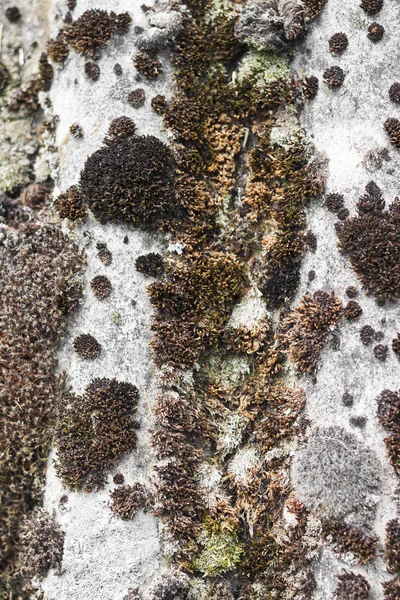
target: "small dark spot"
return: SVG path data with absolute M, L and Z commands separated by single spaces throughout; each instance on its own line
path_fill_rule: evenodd
M 85 64 L 85 73 L 88 78 L 94 81 L 95 81 L 99 78 L 100 74 L 100 68 L 98 64 L 93 62 L 88 62 L 86 63 Z
M 388 346 L 386 346 L 381 344 L 377 344 L 373 349 L 374 355 L 379 361 L 383 362 L 386 360 L 388 353 Z
M 125 235 L 123 241 L 124 244 L 128 244 L 129 243 L 129 239 L 127 235 Z
M 117 76 L 121 76 L 123 72 L 121 65 L 118 63 L 117 62 L 114 66 L 114 72 Z
M 353 405 L 354 401 L 354 396 L 347 392 L 345 392 L 342 397 L 342 404 L 347 407 L 351 407 Z
M 14 22 L 18 20 L 21 16 L 20 10 L 15 6 L 6 9 L 5 14 L 5 15 L 10 22 Z
M 349 421 L 352 426 L 359 428 L 364 428 L 366 425 L 367 420 L 366 417 L 362 416 L 352 416 Z
M 129 93 L 128 97 L 128 101 L 131 106 L 137 109 L 143 106 L 146 98 L 144 89 L 140 88 L 137 88 Z
M 358 295 L 358 291 L 356 287 L 354 286 L 350 286 L 346 288 L 346 294 L 350 299 L 354 298 Z
M 122 473 L 119 472 L 115 474 L 113 478 L 113 482 L 118 485 L 120 485 L 124 483 L 124 477 Z

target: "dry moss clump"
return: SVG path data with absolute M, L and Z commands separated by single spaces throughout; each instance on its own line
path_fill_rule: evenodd
M 400 524 L 398 520 L 393 519 L 387 523 L 386 529 L 385 552 L 385 559 L 390 573 L 400 573 Z
M 344 570 L 341 574 L 337 576 L 338 582 L 334 594 L 335 600 L 368 600 L 370 597 L 370 586 L 363 576 L 349 571 Z
M 359 563 L 363 564 L 371 560 L 375 557 L 377 546 L 377 538 L 365 536 L 361 531 L 339 521 L 333 520 L 331 521 L 324 521 L 322 525 L 321 535 L 322 539 L 332 544 L 334 551 L 343 554 L 352 553 Z
M 123 34 L 128 31 L 131 21 L 130 13 L 122 13 L 118 14 L 112 11 L 109 14 L 106 10 L 98 9 L 91 9 L 86 11 L 75 21 L 65 27 L 63 34 L 64 41 L 75 49 L 80 54 L 95 58 L 98 50 L 106 46 L 109 42 L 112 36 L 116 34 Z
M 93 336 L 89 334 L 82 334 L 74 339 L 73 345 L 76 352 L 81 358 L 88 359 L 93 359 L 98 357 L 101 351 L 101 346 Z
M 400 392 L 395 392 L 385 389 L 377 398 L 378 409 L 377 414 L 380 424 L 386 429 L 392 433 L 392 435 L 384 440 L 387 448 L 391 463 L 397 473 L 400 473 Z
M 320 353 L 326 342 L 329 334 L 338 323 L 341 315 L 342 307 L 342 301 L 334 295 L 319 290 L 312 296 L 307 294 L 303 298 L 298 307 L 283 318 L 279 335 L 280 340 L 287 348 L 288 355 L 296 370 L 303 373 L 311 373 L 316 369 Z
M 113 513 L 123 519 L 134 519 L 135 516 L 138 510 L 148 508 L 150 503 L 150 497 L 148 492 L 143 484 L 137 482 L 132 485 L 123 485 L 113 490 L 110 494 L 111 503 L 110 506 Z
M 338 224 L 336 229 L 341 250 L 349 255 L 350 262 L 368 293 L 374 295 L 380 303 L 389 300 L 394 301 L 400 297 L 400 267 L 397 257 L 400 253 L 400 201 L 396 198 L 387 211 L 383 211 L 384 204 L 380 190 L 372 181 L 366 188 L 366 194 L 362 197 L 357 205 L 358 215 Z
M 64 546 L 64 534 L 56 520 L 43 510 L 39 509 L 35 509 L 29 517 L 25 519 L 21 532 L 21 540 L 24 549 L 22 556 L 21 572 L 24 577 L 28 579 L 35 577 L 43 578 L 51 568 L 56 568 L 61 569 Z
M 61 219 L 62 218 L 66 218 L 74 222 L 82 220 L 87 216 L 86 206 L 84 197 L 77 186 L 71 186 L 67 191 L 59 195 L 55 201 L 55 207 Z
M 83 396 L 79 396 L 69 393 L 63 395 L 59 402 L 57 420 L 55 428 L 55 440 L 58 456 L 56 467 L 57 473 L 66 485 L 72 489 L 89 491 L 101 487 L 106 481 L 107 472 L 122 455 L 136 446 L 136 430 L 139 424 L 132 418 L 137 406 L 139 395 L 137 388 L 131 384 L 115 380 L 95 378 L 87 387 Z
M 93 292 L 97 299 L 102 300 L 109 296 L 112 290 L 112 286 L 110 281 L 107 277 L 102 275 L 98 275 L 93 278 L 90 283 L 91 288 Z
M 139 256 L 135 262 L 136 270 L 148 276 L 155 277 L 159 277 L 164 274 L 165 267 L 163 258 L 160 254 L 156 253 L 148 253 L 148 254 Z
M 83 258 L 56 225 L 41 225 L 35 220 L 26 225 L 20 225 L 18 236 L 10 229 L 7 234 L 8 244 L 0 246 L 0 264 L 2 287 L 0 298 L 0 328 L 2 332 L 2 346 L 0 352 L 0 378 L 2 382 L 0 393 L 0 419 L 3 425 L 0 431 L 0 487 L 2 491 L 2 502 L 0 506 L 0 580 L 7 592 L 19 590 L 19 577 L 15 569 L 16 553 L 20 547 L 19 530 L 24 514 L 28 514 L 41 499 L 45 468 L 50 448 L 54 410 L 60 391 L 60 382 L 55 373 L 57 362 L 53 347 L 58 343 L 66 321 L 64 305 L 60 300 L 67 295 L 74 277 L 79 275 L 84 264 Z
M 80 188 L 86 199 L 86 203 L 93 213 L 101 222 L 114 221 L 122 221 L 138 226 L 155 226 L 169 215 L 175 211 L 174 172 L 174 159 L 170 149 L 154 136 L 133 136 L 125 139 L 119 136 L 112 145 L 102 147 L 88 158 L 80 176 Z

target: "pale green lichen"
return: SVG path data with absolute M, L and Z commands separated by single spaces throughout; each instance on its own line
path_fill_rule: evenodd
M 220 423 L 218 428 L 219 432 L 217 443 L 217 451 L 220 455 L 221 459 L 223 459 L 234 450 L 238 447 L 242 440 L 245 429 L 249 422 L 248 418 L 238 413 L 234 413 Z
M 207 376 L 216 384 L 225 389 L 231 388 L 239 384 L 250 371 L 247 361 L 243 358 L 235 356 L 231 356 L 223 359 L 218 356 L 211 356 L 205 369 Z
M 201 552 L 193 562 L 194 569 L 210 576 L 222 574 L 235 568 L 238 564 L 244 551 L 242 546 L 238 541 L 236 531 L 236 527 L 228 521 L 216 521 L 208 517 L 198 540 L 202 548 Z
M 243 58 L 239 66 L 237 74 L 238 81 L 240 82 L 248 78 L 251 78 L 255 86 L 262 90 L 270 83 L 274 81 L 282 80 L 289 83 L 291 78 L 291 74 L 288 60 L 277 56 L 274 52 L 258 52 L 254 50 L 250 50 Z

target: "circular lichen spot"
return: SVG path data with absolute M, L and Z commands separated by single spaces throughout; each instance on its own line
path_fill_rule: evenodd
M 373 451 L 366 446 L 353 435 L 338 427 L 318 428 L 309 438 L 307 445 L 294 458 L 292 469 L 292 477 L 298 499 L 308 508 L 325 518 L 339 518 L 350 517 L 361 525 L 372 517 L 375 511 L 376 497 L 380 492 L 381 486 L 381 467 Z

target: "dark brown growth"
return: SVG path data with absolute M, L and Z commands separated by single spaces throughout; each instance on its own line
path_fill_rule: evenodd
M 76 310 L 80 305 L 83 294 L 83 287 L 81 283 L 77 282 L 73 282 L 64 290 L 58 294 L 57 299 L 57 304 L 60 310 L 63 315 L 68 315 Z
M 86 76 L 90 79 L 94 81 L 95 81 L 99 78 L 100 74 L 100 68 L 98 64 L 93 62 L 86 62 L 84 67 Z
M 48 60 L 46 52 L 43 52 L 39 60 L 39 77 L 41 81 L 42 85 L 42 91 L 49 91 L 53 80 L 54 71 Z
M 350 298 L 352 299 L 358 296 L 358 291 L 356 287 L 354 286 L 350 286 L 346 288 L 346 295 Z
M 375 340 L 375 332 L 373 328 L 369 325 L 366 325 L 361 328 L 360 333 L 360 337 L 363 344 L 367 346 L 371 345 Z
M 342 404 L 347 407 L 351 407 L 353 405 L 354 401 L 353 395 L 347 392 L 345 392 L 342 397 Z
M 400 472 L 400 393 L 391 391 L 386 389 L 378 396 L 377 401 L 378 409 L 377 413 L 380 424 L 386 429 L 392 433 L 392 435 L 384 440 L 386 445 L 391 464 L 398 475 Z
M 400 297 L 400 265 L 396 257 L 400 255 L 400 201 L 396 198 L 387 211 L 383 211 L 384 203 L 380 189 L 371 181 L 366 188 L 367 193 L 362 197 L 357 205 L 358 216 L 350 218 L 339 224 L 336 229 L 341 249 L 348 254 L 352 266 L 356 272 L 368 294 L 373 294 L 379 301 L 394 300 Z
M 371 24 L 370 24 L 368 28 L 367 38 L 368 36 L 368 38 L 375 43 L 382 40 L 385 30 L 383 26 L 375 22 Z
M 400 597 L 400 581 L 398 578 L 394 578 L 394 579 L 388 582 L 381 583 L 384 591 L 384 599 L 387 600 L 398 600 Z
M 378 13 L 382 8 L 383 4 L 383 0 L 362 0 L 360 7 L 369 15 L 374 15 Z
M 99 356 L 101 350 L 101 346 L 93 336 L 89 334 L 82 334 L 75 338 L 73 344 L 75 350 L 80 357 L 86 359 L 93 359 Z
M 60 390 L 60 382 L 55 373 L 57 363 L 54 348 L 59 341 L 66 321 L 58 299 L 66 293 L 73 278 L 79 274 L 84 262 L 77 249 L 56 225 L 41 225 L 33 218 L 29 223 L 20 225 L 18 243 L 11 243 L 14 233 L 10 230 L 10 244 L 0 246 L 1 281 L 2 291 L 0 295 L 0 327 L 2 334 L 0 357 L 0 420 L 5 426 L 0 427 L 0 484 L 2 499 L 0 506 L 0 587 L 8 591 L 18 589 L 18 574 L 16 553 L 21 546 L 19 532 L 24 514 L 29 514 L 33 507 L 41 502 L 46 464 L 51 443 L 54 409 Z
M 64 34 L 65 41 L 79 53 L 86 56 L 95 57 L 98 50 L 106 46 L 114 34 L 123 34 L 128 31 L 131 21 L 129 13 L 123 13 L 117 14 L 113 12 L 108 13 L 106 10 L 98 9 L 91 9 L 86 11 L 75 21 L 72 24 L 65 27 Z
M 306 14 L 308 18 L 313 19 L 317 17 L 321 11 L 328 0 L 304 0 L 305 14 Z
M 140 88 L 137 88 L 129 93 L 128 97 L 128 101 L 130 105 L 137 109 L 143 106 L 146 98 L 144 89 Z
M 10 75 L 8 70 L 4 63 L 0 62 L 0 93 L 4 91 L 10 80 Z
M 318 78 L 312 75 L 305 78 L 303 85 L 304 94 L 306 98 L 311 100 L 311 99 L 315 98 L 316 95 L 318 91 L 319 83 Z
M 360 429 L 365 427 L 366 425 L 367 420 L 366 417 L 362 416 L 351 416 L 349 420 L 350 424 L 355 427 L 360 428 Z
M 72 489 L 91 491 L 104 485 L 106 478 L 106 473 L 124 453 L 135 448 L 137 439 L 136 432 L 138 424 L 132 417 L 137 407 L 139 395 L 137 388 L 131 384 L 114 380 L 96 378 L 92 381 L 85 391 L 84 395 L 64 394 L 59 403 L 57 420 L 55 430 L 55 440 L 58 452 L 57 472 L 65 484 Z
M 142 75 L 147 79 L 151 80 L 156 78 L 162 73 L 163 69 L 161 62 L 157 58 L 156 54 L 152 52 L 144 52 L 136 54 L 134 61 L 134 65 L 138 72 Z
M 397 333 L 397 337 L 392 340 L 392 349 L 395 354 L 400 361 L 400 333 Z
M 390 141 L 395 147 L 400 148 L 400 123 L 399 119 L 395 118 L 388 118 L 384 124 L 384 130 L 388 133 Z
M 312 295 L 305 295 L 298 306 L 286 316 L 282 320 L 280 336 L 282 343 L 288 347 L 288 356 L 294 364 L 297 371 L 304 373 L 312 373 L 317 366 L 320 353 L 326 342 L 327 337 L 331 330 L 338 324 L 342 307 L 341 300 L 335 296 L 319 290 Z
M 124 477 L 122 473 L 119 472 L 115 474 L 113 478 L 113 482 L 117 485 L 122 485 L 124 482 Z
M 14 6 L 6 9 L 5 14 L 6 18 L 11 22 L 14 22 L 18 20 L 21 16 L 21 14 L 18 8 L 19 7 Z
M 344 310 L 344 312 L 345 318 L 351 321 L 359 319 L 362 313 L 363 312 L 361 307 L 358 303 L 353 300 L 349 301 Z
M 336 213 L 341 209 L 344 207 L 344 198 L 342 194 L 335 193 L 331 193 L 326 196 L 325 201 L 325 205 L 328 210 L 332 212 Z
M 123 72 L 122 69 L 121 65 L 118 63 L 117 62 L 114 66 L 114 72 L 117 76 L 121 76 Z
M 330 521 L 324 521 L 322 524 L 321 537 L 332 545 L 335 552 L 342 554 L 351 553 L 356 557 L 359 564 L 363 564 L 373 559 L 376 553 L 377 543 L 377 538 L 371 537 L 366 537 L 361 531 L 350 526 L 342 522 L 335 520 Z
M 97 299 L 102 300 L 108 297 L 111 293 L 112 287 L 111 283 L 107 277 L 102 275 L 94 277 L 90 283 L 93 292 Z
M 393 519 L 387 523 L 386 529 L 385 552 L 385 559 L 388 566 L 388 571 L 391 573 L 400 573 L 400 524 L 398 520 Z
M 329 48 L 330 52 L 340 54 L 346 50 L 348 46 L 348 38 L 345 33 L 339 32 L 341 33 L 335 33 L 329 40 Z
M 337 217 L 342 221 L 344 221 L 349 217 L 350 213 L 348 209 L 346 208 L 342 208 L 337 211 Z
M 144 485 L 138 482 L 137 482 L 132 485 L 124 485 L 115 489 L 110 493 L 111 503 L 110 507 L 114 514 L 123 519 L 134 519 L 138 509 L 149 507 L 149 495 Z
M 80 139 L 83 138 L 84 133 L 82 128 L 79 124 L 75 123 L 70 126 L 70 132 L 76 139 Z
M 109 129 L 106 137 L 104 141 L 105 145 L 111 145 L 122 138 L 126 138 L 133 135 L 136 129 L 136 125 L 132 119 L 126 116 L 122 116 L 116 118 L 111 121 Z
M 334 88 L 340 87 L 343 84 L 345 77 L 344 71 L 338 66 L 337 65 L 330 67 L 324 71 L 323 76 L 324 81 L 329 87 Z
M 308 279 L 310 282 L 314 280 L 316 276 L 316 274 L 315 270 L 310 270 L 308 273 Z
M 120 220 L 135 225 L 154 226 L 173 211 L 175 198 L 173 183 L 174 175 L 174 160 L 170 149 L 162 142 L 153 136 L 134 136 L 129 138 L 118 140 L 113 145 L 103 147 L 88 158 L 81 174 L 80 185 L 88 205 L 96 217 L 103 222 Z
M 164 261 L 161 255 L 156 253 L 151 253 L 137 257 L 135 264 L 137 271 L 149 276 L 154 277 L 160 277 L 164 272 Z
M 24 188 L 20 195 L 19 200 L 20 204 L 23 205 L 28 206 L 33 209 L 39 209 L 43 207 L 47 202 L 49 194 L 49 187 L 46 183 L 42 182 L 36 182 L 31 184 Z
M 67 0 L 67 3 L 66 3 L 69 10 L 74 10 L 76 6 L 77 0 Z
M 83 195 L 76 186 L 71 186 L 66 192 L 57 197 L 55 201 L 55 207 L 58 213 L 61 218 L 67 218 L 74 222 L 85 218 L 87 213 Z
M 335 600 L 368 600 L 370 597 L 369 593 L 370 591 L 370 586 L 363 576 L 349 571 L 343 570 L 342 574 L 337 575 L 338 583 L 334 593 Z
M 158 95 L 154 97 L 153 97 L 151 101 L 151 105 L 153 109 L 156 113 L 161 115 L 164 114 L 168 106 L 168 103 L 164 95 Z
M 112 254 L 105 243 L 97 242 L 96 247 L 98 251 L 97 255 L 98 257 L 104 265 L 108 266 L 111 264 L 112 260 Z
M 304 237 L 305 244 L 309 249 L 310 251 L 315 252 L 317 248 L 317 238 L 315 234 L 310 230 L 308 231 L 307 231 Z
M 391 85 L 391 86 L 389 90 L 389 96 L 392 101 L 398 103 L 400 103 L 400 83 L 396 82 Z
M 49 514 L 42 510 L 36 509 L 23 523 L 21 531 L 21 539 L 23 546 L 23 555 L 21 573 L 25 578 L 30 579 L 34 577 L 43 578 L 51 568 L 61 568 L 64 546 L 64 539 L 65 535 L 60 526 Z
M 378 360 L 382 362 L 386 361 L 386 360 L 388 353 L 388 346 L 380 344 L 379 344 L 374 347 L 373 351 L 374 355 Z
M 51 60 L 55 62 L 60 63 L 64 62 L 67 57 L 69 53 L 68 45 L 66 44 L 63 33 L 61 31 L 57 36 L 57 38 L 48 40 L 46 44 L 46 50 L 48 55 Z

